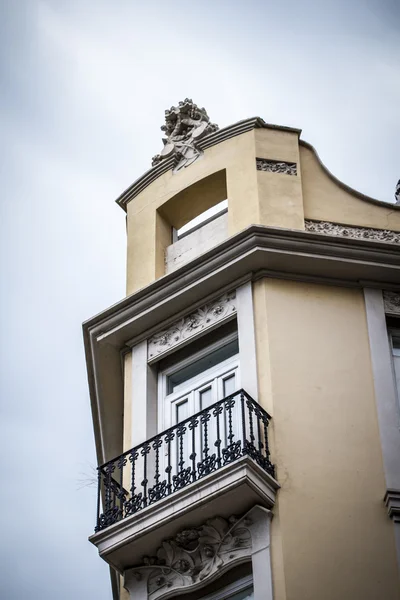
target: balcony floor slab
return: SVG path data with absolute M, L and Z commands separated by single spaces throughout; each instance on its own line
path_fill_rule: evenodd
M 89 539 L 98 549 L 100 556 L 120 573 L 141 562 L 143 556 L 151 556 L 163 540 L 174 536 L 178 530 L 192 527 L 201 524 L 209 518 L 216 516 L 228 518 L 232 515 L 241 515 L 257 504 L 270 509 L 274 506 L 276 492 L 279 486 L 276 480 L 267 473 L 249 457 L 245 456 L 161 500 L 93 535 Z

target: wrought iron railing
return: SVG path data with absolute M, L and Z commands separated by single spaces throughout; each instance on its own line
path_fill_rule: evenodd
M 268 441 L 268 427 L 270 416 L 242 389 L 226 398 L 208 407 L 108 462 L 98 468 L 98 495 L 96 532 L 104 529 L 122 519 L 126 518 L 238 459 L 243 456 L 249 456 L 268 473 L 274 477 L 274 467 L 270 461 Z

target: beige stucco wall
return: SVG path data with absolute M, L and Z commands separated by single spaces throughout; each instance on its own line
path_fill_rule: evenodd
M 259 195 L 259 203 L 260 207 L 258 224 L 274 227 L 283 227 L 291 229 L 304 229 L 304 219 L 301 172 L 299 165 L 299 153 L 298 134 L 282 130 L 255 129 L 256 153 L 258 158 L 262 158 L 297 163 L 297 176 L 261 171 L 257 171 L 257 179 Z
M 256 171 L 256 157 L 299 162 L 298 135 L 294 133 L 278 130 L 256 129 L 220 143 L 205 150 L 204 155 L 189 167 L 175 174 L 171 171 L 164 173 L 127 204 L 128 238 L 127 269 L 127 294 L 132 293 L 150 283 L 165 273 L 165 249 L 171 242 L 171 227 L 179 227 L 227 197 L 228 201 L 228 235 L 232 235 L 253 224 L 304 229 L 301 172 L 297 177 Z
M 370 360 L 365 312 L 362 291 L 296 282 L 261 279 L 254 284 L 254 292 L 260 401 L 273 416 L 272 438 L 271 442 L 274 462 L 277 466 L 277 478 L 281 485 L 272 526 L 272 554 L 275 600 L 352 600 L 359 598 L 365 600 L 398 600 L 400 596 L 393 525 L 385 512 L 382 500 L 385 487 Z
M 358 194 L 345 189 L 333 178 L 319 160 L 314 150 L 307 146 L 300 145 L 300 159 L 302 178 L 304 209 L 305 218 L 325 221 L 383 229 L 391 229 L 400 232 L 400 210 L 383 204 L 379 205 L 364 199 Z
M 171 243 L 172 226 L 178 228 L 227 197 L 228 201 L 228 235 L 232 235 L 253 224 L 304 230 L 304 219 L 311 219 L 400 231 L 400 210 L 371 202 L 360 194 L 340 184 L 320 162 L 313 148 L 299 141 L 297 133 L 277 128 L 259 128 L 242 134 L 208 148 L 196 162 L 174 174 L 171 170 L 161 175 L 128 203 L 127 208 L 128 241 L 127 260 L 127 295 L 147 285 L 165 274 L 165 250 Z M 256 157 L 297 163 L 297 176 L 260 171 L 256 169 Z
M 229 234 L 233 234 L 258 220 L 258 197 L 256 172 L 254 167 L 255 161 L 255 149 L 254 132 L 252 131 L 221 143 L 206 150 L 203 156 L 188 168 L 173 174 L 171 170 L 163 174 L 146 188 L 127 205 L 128 236 L 127 271 L 127 293 L 129 294 L 152 282 L 164 272 L 164 248 L 172 242 L 169 233 L 171 226 L 180 227 L 185 223 L 181 220 L 174 222 L 174 213 L 170 214 L 171 222 L 167 221 L 165 205 L 184 189 L 221 170 L 226 170 L 226 189 L 229 201 Z M 210 205 L 210 195 L 198 193 L 195 198 L 185 196 L 184 203 L 197 206 L 193 214 L 186 210 L 186 218 L 189 220 L 224 198 L 214 197 Z M 158 214 L 158 232 L 162 232 L 156 240 L 156 222 Z M 160 216 L 164 223 L 160 224 Z

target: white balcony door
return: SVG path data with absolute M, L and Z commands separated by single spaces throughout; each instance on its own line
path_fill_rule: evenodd
M 175 366 L 160 374 L 159 387 L 159 431 L 161 432 L 196 414 L 233 393 L 240 388 L 239 357 L 237 350 L 237 338 L 222 346 L 208 349 Z M 193 450 L 193 440 L 191 430 L 187 427 L 182 439 L 183 447 L 183 459 L 185 463 L 185 468 L 190 466 L 190 456 Z M 214 444 L 217 439 L 216 419 L 212 414 L 207 426 L 207 431 L 210 453 L 216 452 Z M 195 434 L 195 440 L 196 460 L 200 460 L 204 454 L 203 426 L 199 423 L 196 427 Z M 180 471 L 179 462 L 182 458 L 176 437 L 172 449 L 172 465 L 173 473 Z M 220 416 L 220 438 L 224 447 L 227 443 L 226 414 Z M 234 418 L 235 432 L 238 419 Z
M 187 380 L 183 383 L 174 387 L 173 391 L 164 395 L 163 408 L 161 412 L 163 417 L 160 421 L 160 430 L 162 431 L 182 421 L 228 396 L 240 388 L 239 369 L 239 361 L 237 355 Z

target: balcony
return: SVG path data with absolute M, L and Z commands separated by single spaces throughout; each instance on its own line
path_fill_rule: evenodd
M 243 513 L 256 504 L 269 508 L 273 506 L 278 485 L 274 478 L 274 467 L 271 462 L 268 441 L 268 428 L 271 416 L 243 390 L 240 390 L 128 451 L 98 468 L 98 495 L 95 533 L 90 539 L 98 548 L 101 556 L 111 565 L 120 571 L 140 562 L 144 554 L 150 554 L 163 540 L 174 534 L 177 529 L 217 515 L 224 517 Z

